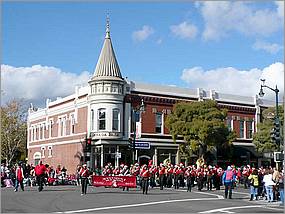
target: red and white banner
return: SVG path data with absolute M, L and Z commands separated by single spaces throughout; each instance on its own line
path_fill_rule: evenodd
M 100 186 L 120 187 L 125 187 L 136 188 L 136 176 L 93 176 L 92 179 L 92 185 L 97 187 Z

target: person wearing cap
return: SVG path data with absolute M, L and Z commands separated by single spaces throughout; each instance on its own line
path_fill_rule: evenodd
M 86 164 L 83 164 L 82 168 L 80 169 L 79 173 L 81 180 L 81 184 L 82 188 L 81 195 L 83 195 L 87 193 L 88 180 L 89 174 L 90 174 Z
M 226 200 L 229 194 L 229 199 L 232 199 L 232 190 L 233 184 L 235 180 L 235 175 L 233 171 L 232 170 L 231 166 L 228 166 L 226 171 L 224 173 L 222 177 L 222 182 L 225 187 L 225 196 Z

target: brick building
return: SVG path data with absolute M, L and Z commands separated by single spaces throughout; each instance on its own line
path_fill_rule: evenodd
M 200 88 L 196 89 L 190 89 L 134 82 L 122 77 L 120 69 L 115 56 L 110 36 L 109 23 L 107 23 L 105 40 L 93 76 L 85 87 L 76 87 L 73 94 L 53 101 L 46 99 L 46 108 L 38 109 L 30 108 L 28 112 L 28 137 L 27 141 L 28 155 L 28 163 L 36 164 L 41 160 L 45 163 L 55 166 L 59 164 L 66 167 L 70 173 L 74 172 L 77 165 L 86 160 L 91 168 L 104 165 L 109 162 L 117 165 L 122 162 L 129 163 L 133 160 L 133 151 L 129 147 L 129 138 L 133 137 L 134 128 L 136 132 L 136 142 L 147 145 L 145 149 L 136 149 L 134 158 L 142 164 L 151 159 L 157 164 L 169 158 L 173 164 L 182 161 L 192 161 L 180 156 L 178 150 L 178 144 L 183 142 L 180 138 L 175 145 L 170 135 L 164 124 L 166 118 L 171 112 L 175 103 L 179 101 L 200 101 L 210 99 L 216 100 L 220 106 L 228 109 L 227 126 L 235 131 L 238 137 L 233 144 L 234 144 L 237 159 L 243 164 L 250 159 L 260 163 L 263 160 L 257 157 L 252 140 L 252 135 L 256 130 L 256 125 L 259 121 L 262 109 L 275 104 L 256 97 L 249 97 L 220 93 L 213 90 L 207 91 Z M 85 138 L 91 138 L 91 152 L 86 153 L 84 149 L 86 142 Z M 143 100 L 145 108 L 142 112 L 134 111 Z M 218 159 L 224 158 L 218 155 Z

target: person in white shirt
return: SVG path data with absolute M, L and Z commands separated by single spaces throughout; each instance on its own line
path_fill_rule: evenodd
M 265 174 L 263 178 L 263 182 L 266 190 L 267 200 L 269 202 L 273 202 L 273 186 L 275 185 L 275 181 L 274 183 L 272 173 L 268 168 L 265 172 Z

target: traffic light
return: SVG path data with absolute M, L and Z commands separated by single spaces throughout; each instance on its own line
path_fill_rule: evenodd
M 274 126 L 270 133 L 271 138 L 272 142 L 277 144 L 278 145 L 279 145 L 281 140 L 280 131 L 280 124 L 279 120 L 275 120 L 274 122 Z
M 284 159 L 284 153 L 282 152 L 274 152 L 274 162 L 282 162 Z
M 275 128 L 274 126 L 275 132 L 275 139 L 276 143 L 278 143 L 279 144 L 281 139 L 280 136 L 280 122 L 276 120 L 274 124 Z
M 132 149 L 133 147 L 133 140 L 134 139 L 130 138 L 128 140 L 129 144 L 128 142 L 128 147 Z
M 86 147 L 85 148 L 86 152 L 91 152 L 91 142 L 92 142 L 91 138 L 86 138 Z

